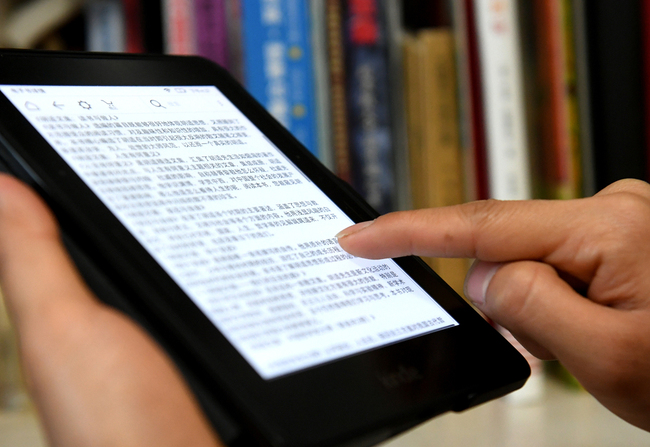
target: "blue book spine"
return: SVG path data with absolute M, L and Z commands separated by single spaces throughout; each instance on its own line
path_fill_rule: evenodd
M 245 84 L 250 93 L 305 146 L 317 157 L 319 152 L 318 147 L 314 77 L 311 42 L 309 2 L 302 0 L 243 0 L 242 5 L 244 68 Z
M 124 10 L 121 0 L 96 0 L 87 3 L 85 12 L 86 24 L 87 51 L 110 52 L 124 52 L 126 49 L 126 30 Z
M 380 213 L 394 211 L 396 194 L 395 163 L 393 157 L 392 142 L 387 38 L 385 17 L 383 13 L 382 3 L 378 0 L 347 0 L 345 10 L 346 80 L 349 121 L 350 149 L 352 172 L 352 183 L 356 190 Z

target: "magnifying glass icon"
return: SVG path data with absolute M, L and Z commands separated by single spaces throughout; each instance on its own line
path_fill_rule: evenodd
M 165 108 L 159 101 L 152 99 L 151 101 L 150 99 L 150 104 L 154 106 L 154 107 L 161 108 Z

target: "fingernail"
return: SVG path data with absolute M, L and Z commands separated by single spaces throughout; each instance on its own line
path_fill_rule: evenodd
M 358 223 L 345 229 L 338 233 L 335 237 L 339 239 L 357 233 L 371 225 L 375 221 L 373 220 L 374 221 L 369 221 Z
M 503 263 L 489 262 L 476 260 L 471 267 L 467 275 L 465 283 L 465 296 L 478 306 L 482 306 L 485 302 L 487 290 L 491 280 Z

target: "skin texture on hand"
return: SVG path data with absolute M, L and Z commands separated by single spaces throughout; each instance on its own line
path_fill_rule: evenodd
M 642 181 L 625 180 L 613 184 L 591 198 L 566 201 L 484 201 L 443 208 L 393 213 L 343 230 L 338 236 L 341 247 L 353 255 L 371 258 L 397 257 L 412 254 L 421 256 L 477 258 L 466 280 L 466 291 L 469 298 L 493 320 L 511 331 L 530 352 L 543 359 L 557 359 L 607 408 L 634 425 L 650 431 L 650 185 Z
M 22 363 L 29 389 L 39 412 L 50 445 L 71 447 L 106 446 L 221 446 L 202 414 L 196 402 L 171 361 L 142 329 L 120 313 L 100 303 L 85 286 L 63 248 L 55 221 L 47 208 L 33 192 L 19 182 L 5 175 L 0 175 L 0 280 L 7 307 L 17 332 Z

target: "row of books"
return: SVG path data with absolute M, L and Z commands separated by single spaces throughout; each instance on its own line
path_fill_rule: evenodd
M 135 0 L 89 0 L 83 8 L 85 42 L 76 46 L 91 51 L 142 52 L 164 52 L 172 54 L 196 54 L 210 59 L 227 69 L 284 125 L 323 163 L 357 188 L 366 199 L 382 213 L 407 206 L 409 199 L 403 96 L 401 92 L 402 81 L 400 2 L 391 0 Z M 39 0 L 60 3 L 75 0 Z
M 570 199 L 591 195 L 612 182 L 622 178 L 650 179 L 648 124 L 650 97 L 650 83 L 643 80 L 650 72 L 650 3 L 646 0 L 615 1 L 608 0 L 460 0 L 440 3 L 425 26 L 407 34 L 404 43 L 409 150 L 413 204 L 415 208 L 448 205 L 467 200 L 493 198 L 508 200 L 544 199 Z M 526 401 L 539 399 L 543 388 L 541 363 L 527 353 L 506 330 L 503 334 L 527 356 L 533 373 L 529 382 L 513 399 Z M 459 287 L 464 277 L 463 266 L 456 260 L 431 260 L 434 267 L 453 287 Z M 411 14 L 421 14 L 427 2 L 412 1 Z
M 59 47 L 95 51 L 143 52 L 203 55 L 228 69 L 309 149 L 339 175 L 353 184 L 379 211 L 437 205 L 479 198 L 523 199 L 532 197 L 567 198 L 589 195 L 620 177 L 648 178 L 646 85 L 643 79 L 650 62 L 645 48 L 650 40 L 643 24 L 648 20 L 648 0 L 529 0 L 86 0 L 12 0 L 0 7 L 0 42 L 5 46 L 57 46 L 45 38 L 59 28 Z M 446 192 L 453 185 L 462 192 Z
M 281 122 L 328 167 L 355 186 L 378 211 L 439 206 L 477 199 L 569 198 L 590 195 L 620 177 L 648 178 L 647 97 L 650 91 L 642 77 L 650 62 L 647 56 L 649 0 L 307 0 L 12 0 L 0 8 L 0 40 L 4 45 L 35 46 L 59 26 L 58 44 L 66 49 L 203 55 L 228 69 Z
M 59 38 L 64 48 L 98 51 L 143 52 L 204 55 L 227 69 L 324 164 L 350 183 L 381 213 L 399 209 L 437 207 L 486 198 L 513 200 L 536 198 L 567 199 L 590 195 L 615 180 L 627 177 L 649 179 L 650 83 L 643 80 L 650 71 L 650 0 L 87 0 L 15 0 L 14 9 L 0 12 L 8 26 L 0 28 L 4 45 L 35 46 L 48 30 L 60 27 Z M 467 266 L 466 260 L 427 259 L 437 272 L 461 293 Z M 77 41 L 65 36 L 85 36 Z
M 405 196 L 398 179 L 399 168 L 406 179 L 405 153 L 395 154 L 395 148 L 406 143 L 397 139 L 398 122 L 393 110 L 403 110 L 402 96 L 395 91 L 396 77 L 402 72 L 401 63 L 391 45 L 398 45 L 399 19 L 399 2 L 383 0 L 314 1 L 296 0 L 166 0 L 163 7 L 167 52 L 175 54 L 198 54 L 209 58 L 229 69 L 266 108 L 327 166 L 353 185 L 379 212 L 387 212 L 397 208 L 398 195 Z

